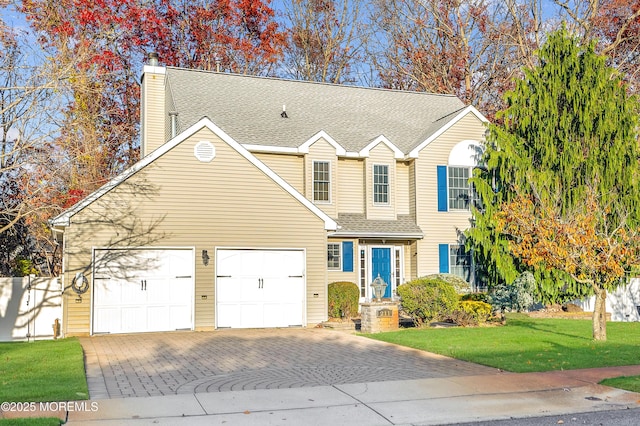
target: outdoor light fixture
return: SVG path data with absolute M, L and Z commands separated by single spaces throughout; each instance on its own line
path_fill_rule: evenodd
M 385 292 L 386 288 L 389 285 L 380 277 L 379 273 L 378 275 L 373 281 L 371 285 L 373 292 L 374 297 L 376 298 L 379 303 Z
M 207 250 L 202 250 L 202 260 L 204 265 L 207 266 L 208 266 L 210 258 Z

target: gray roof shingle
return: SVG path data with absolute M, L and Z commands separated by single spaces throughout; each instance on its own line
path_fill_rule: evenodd
M 337 220 L 338 226 L 338 230 L 333 234 L 343 236 L 368 237 L 373 237 L 377 236 L 381 237 L 391 238 L 395 237 L 404 239 L 407 238 L 423 238 L 423 232 L 410 215 L 398 215 L 396 220 L 368 220 L 364 214 L 344 213 L 340 213 Z
M 443 118 L 463 109 L 465 105 L 456 96 L 359 87 L 260 77 L 168 67 L 166 73 L 173 104 L 169 108 L 178 112 L 179 130 L 185 130 L 205 115 L 240 144 L 296 148 L 319 132 L 323 130 L 348 151 L 358 152 L 378 136 L 383 135 L 406 154 L 447 123 Z M 282 106 L 286 106 L 287 118 L 281 118 Z

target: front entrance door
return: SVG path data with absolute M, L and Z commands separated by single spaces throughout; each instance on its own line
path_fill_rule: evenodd
M 375 247 L 371 249 L 371 263 L 372 279 L 375 279 L 378 275 L 388 284 L 385 291 L 384 298 L 391 298 L 392 291 L 391 270 L 391 247 Z

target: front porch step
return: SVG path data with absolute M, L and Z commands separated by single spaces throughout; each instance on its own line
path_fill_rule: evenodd
M 343 331 L 359 331 L 361 323 L 360 318 L 342 321 L 326 321 L 320 324 L 324 328 L 325 328 Z

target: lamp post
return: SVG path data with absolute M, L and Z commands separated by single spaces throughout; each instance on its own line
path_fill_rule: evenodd
M 377 302 L 380 302 L 388 285 L 380 276 L 379 273 L 378 275 L 373 281 L 371 285 L 373 292 L 374 297 L 377 299 Z

